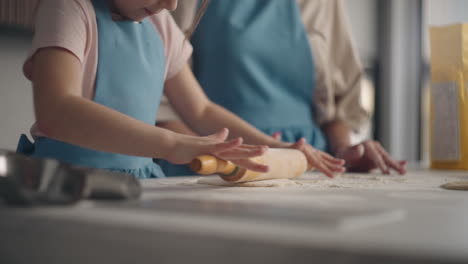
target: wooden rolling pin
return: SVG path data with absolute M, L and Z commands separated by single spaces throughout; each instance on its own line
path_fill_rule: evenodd
M 229 161 L 222 160 L 212 156 L 208 155 L 199 156 L 191 162 L 190 167 L 196 173 L 203 175 L 208 175 L 217 174 L 226 181 L 235 183 L 255 181 L 275 179 L 289 179 L 301 176 L 307 169 L 307 159 L 301 151 L 293 149 L 270 149 L 259 157 L 252 158 L 252 160 L 258 163 L 264 164 L 269 166 L 269 171 L 266 173 L 255 172 L 238 166 Z

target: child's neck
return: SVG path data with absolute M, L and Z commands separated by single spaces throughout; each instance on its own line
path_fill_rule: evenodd
M 124 16 L 120 14 L 119 10 L 115 4 L 116 3 L 112 0 L 107 0 L 108 5 L 112 15 L 112 19 L 115 20 L 125 20 Z

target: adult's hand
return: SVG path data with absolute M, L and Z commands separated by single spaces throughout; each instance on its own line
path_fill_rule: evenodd
M 356 145 L 341 148 L 336 151 L 336 157 L 346 160 L 346 167 L 348 171 L 355 172 L 368 172 L 374 169 L 380 169 L 385 174 L 390 174 L 391 169 L 401 174 L 406 174 L 406 161 L 395 161 L 380 144 L 378 141 L 368 140 Z

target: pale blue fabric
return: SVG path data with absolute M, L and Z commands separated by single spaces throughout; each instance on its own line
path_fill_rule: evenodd
M 162 40 L 154 25 L 147 19 L 138 24 L 131 21 L 113 21 L 106 0 L 93 0 L 98 26 L 98 65 L 95 96 L 94 101 L 151 125 L 155 124 L 157 111 L 164 86 L 165 58 L 165 52 Z M 124 172 L 132 174 L 139 178 L 165 177 L 162 169 L 149 158 L 137 157 L 97 151 L 83 148 L 48 138 L 38 138 L 33 145 L 23 135 L 19 142 L 18 152 L 38 157 L 53 158 L 71 164 L 76 165 Z
M 296 1 L 290 0 L 212 0 L 192 39 L 194 50 L 194 72 L 206 93 L 210 99 L 228 109 L 267 134 L 281 132 L 283 141 L 294 142 L 303 137 L 317 149 L 326 150 L 327 144 L 324 135 L 314 121 L 313 100 L 315 83 L 314 64 L 310 46 Z M 180 175 L 187 172 L 185 168 L 164 163 L 162 167 L 168 176 Z

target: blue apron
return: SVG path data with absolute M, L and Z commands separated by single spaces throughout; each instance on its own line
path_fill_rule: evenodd
M 106 0 L 93 0 L 98 28 L 98 63 L 95 96 L 94 101 L 151 125 L 155 124 L 157 111 L 164 86 L 165 54 L 163 42 L 153 24 L 146 20 L 141 23 L 135 23 L 131 21 L 113 21 Z M 18 145 L 18 152 L 38 157 L 53 158 L 74 165 L 118 171 L 129 173 L 139 178 L 164 177 L 164 174 L 159 166 L 153 162 L 151 158 L 138 157 L 97 151 L 83 148 L 70 144 L 47 138 L 38 138 L 33 145 L 23 134 Z
M 295 142 L 303 137 L 317 149 L 326 150 L 327 146 L 324 135 L 314 121 L 313 100 L 315 83 L 314 64 L 309 41 L 301 17 L 299 8 L 295 0 L 212 0 L 192 39 L 194 50 L 194 72 L 204 90 L 210 99 L 233 112 L 262 131 L 270 135 L 277 131 L 282 132 L 282 141 Z M 176 175 L 180 172 L 175 168 L 167 165 L 162 167 L 168 176 Z

